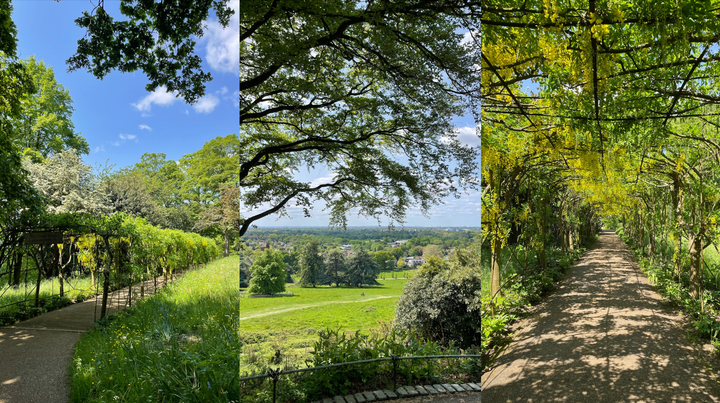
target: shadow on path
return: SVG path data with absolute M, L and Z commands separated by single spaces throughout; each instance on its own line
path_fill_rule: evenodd
M 670 313 L 663 308 L 660 297 L 651 287 L 621 240 L 612 231 L 603 231 L 598 241 L 569 272 L 564 282 L 537 312 L 517 324 L 514 340 L 498 359 L 496 367 L 482 377 L 482 396 L 487 402 L 720 402 L 720 386 L 681 329 L 681 317 Z

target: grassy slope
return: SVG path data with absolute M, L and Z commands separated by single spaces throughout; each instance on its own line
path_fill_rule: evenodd
M 395 280 L 379 280 L 382 286 L 358 288 L 329 287 L 303 288 L 291 286 L 286 289 L 295 296 L 276 298 L 240 298 L 240 318 L 258 315 L 262 316 L 240 320 L 240 338 L 247 343 L 242 349 L 241 371 L 253 368 L 252 364 L 265 362 L 275 354 L 276 350 L 280 350 L 286 362 L 303 362 L 313 342 L 317 340 L 317 332 L 328 328 L 335 329 L 339 327 L 346 331 L 366 331 L 380 327 L 379 321 L 392 321 L 397 301 L 407 280 L 403 279 Z
M 145 299 L 129 310 L 120 314 L 106 327 L 99 327 L 84 335 L 77 345 L 72 367 L 72 402 L 79 402 L 161 402 L 220 402 L 234 400 L 238 394 L 238 344 L 236 336 L 238 329 L 238 258 L 231 256 L 211 263 L 186 275 L 170 285 L 166 291 Z

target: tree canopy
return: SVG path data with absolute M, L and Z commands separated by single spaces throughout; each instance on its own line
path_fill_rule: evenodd
M 467 40 L 460 30 L 466 30 L 471 38 L 478 33 L 479 3 L 471 1 L 436 1 L 366 2 L 327 0 L 303 3 L 279 1 L 245 1 L 240 15 L 241 45 L 240 88 L 241 196 L 245 211 L 241 228 L 242 235 L 254 221 L 272 214 L 283 214 L 291 201 L 309 213 L 315 200 L 323 200 L 331 214 L 331 225 L 346 226 L 348 212 L 354 209 L 366 217 L 386 216 L 396 222 L 403 222 L 407 208 L 415 204 L 425 211 L 448 195 L 476 186 L 477 150 L 458 143 L 452 120 L 454 116 L 477 112 L 478 89 L 479 41 Z M 312 184 L 297 180 L 294 174 L 300 169 L 323 167 L 332 174 L 325 183 Z

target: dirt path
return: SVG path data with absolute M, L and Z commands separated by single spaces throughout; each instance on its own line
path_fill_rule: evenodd
M 374 300 L 390 298 L 397 298 L 392 296 L 380 296 L 364 300 L 356 301 L 330 301 L 319 303 L 314 304 L 300 305 L 295 307 L 258 314 L 244 317 L 240 317 L 239 320 L 244 320 L 278 314 L 302 309 L 334 304 L 353 303 L 361 303 L 370 301 Z
M 513 342 L 498 360 L 497 366 L 482 377 L 482 394 L 486 402 L 593 402 L 720 402 L 720 386 L 702 355 L 687 339 L 682 328 L 682 317 L 669 313 L 633 260 L 629 250 L 613 232 L 604 231 L 596 244 L 569 273 L 557 291 L 531 316 L 517 324 Z
M 99 296 L 96 310 L 95 298 L 21 322 L 13 326 L 0 327 L 0 403 L 63 403 L 69 401 L 69 372 L 75 345 L 85 331 L 92 327 L 96 314 L 99 319 L 102 296 Z M 114 313 L 124 308 L 127 301 L 127 288 L 110 294 L 108 301 L 108 313 Z M 154 292 L 153 279 L 146 282 L 145 292 L 149 294 Z M 133 301 L 140 292 L 140 284 L 133 286 Z

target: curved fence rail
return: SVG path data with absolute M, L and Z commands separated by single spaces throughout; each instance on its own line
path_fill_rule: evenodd
M 269 378 L 271 378 L 273 385 L 273 403 L 276 403 L 276 394 L 277 384 L 281 375 L 315 371 L 325 369 L 377 362 L 393 361 L 393 389 L 396 389 L 397 371 L 397 362 L 403 360 L 424 359 L 440 359 L 453 358 L 457 359 L 480 358 L 480 355 L 438 355 L 416 356 L 394 356 L 366 360 L 362 360 L 311 367 L 289 370 L 274 370 L 270 369 L 268 373 L 240 378 L 240 382 Z

